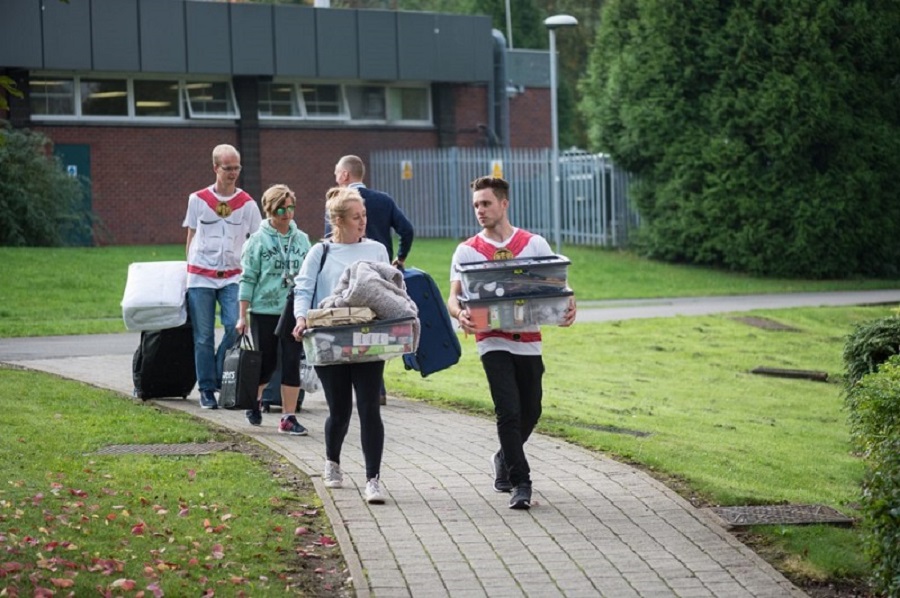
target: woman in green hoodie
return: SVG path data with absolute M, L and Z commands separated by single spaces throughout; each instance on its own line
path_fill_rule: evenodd
M 261 425 L 262 417 L 260 406 L 263 391 L 271 378 L 277 363 L 279 344 L 282 352 L 281 393 L 283 415 L 279 425 L 279 432 L 301 436 L 307 434 L 307 430 L 297 421 L 295 414 L 300 388 L 299 370 L 302 353 L 302 344 L 289 335 L 277 336 L 275 329 L 293 286 L 293 282 L 310 247 L 308 235 L 299 229 L 293 220 L 296 207 L 296 195 L 285 185 L 272 185 L 264 194 L 261 201 L 267 219 L 262 222 L 258 230 L 250 236 L 244 245 L 241 261 L 242 269 L 239 288 L 239 318 L 235 327 L 238 334 L 244 334 L 250 329 L 255 346 L 262 354 L 262 366 L 259 386 L 257 408 L 245 412 L 250 425 Z

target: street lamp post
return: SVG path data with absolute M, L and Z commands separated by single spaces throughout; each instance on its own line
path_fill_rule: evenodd
M 557 65 L 556 42 L 556 29 L 564 27 L 572 27 L 578 24 L 577 18 L 569 15 L 556 15 L 546 18 L 544 23 L 549 32 L 550 74 L 551 102 L 551 131 L 552 141 L 551 170 L 552 204 L 556 253 L 561 253 L 561 222 L 559 158 L 557 91 Z

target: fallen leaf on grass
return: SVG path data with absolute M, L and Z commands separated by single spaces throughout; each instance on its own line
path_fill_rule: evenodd
M 136 581 L 129 579 L 121 578 L 114 581 L 111 585 L 111 587 L 126 590 L 133 590 L 136 586 Z
M 308 528 L 304 527 L 300 526 L 302 527 L 297 527 L 294 532 L 294 535 L 305 535 L 309 532 Z
M 314 544 L 324 546 L 331 546 L 336 545 L 336 541 L 332 538 L 325 535 L 321 535 L 316 543 L 315 541 Z

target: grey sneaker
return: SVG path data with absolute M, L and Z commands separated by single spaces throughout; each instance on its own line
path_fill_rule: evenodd
M 512 491 L 512 485 L 509 480 L 507 468 L 499 450 L 492 455 L 491 462 L 492 470 L 494 478 L 493 489 L 499 493 L 508 493 Z
M 382 504 L 386 501 L 380 487 L 380 481 L 378 477 L 372 478 L 367 481 L 365 492 L 365 499 L 370 504 Z
M 325 467 L 323 475 L 324 485 L 330 488 L 342 488 L 343 477 L 341 469 L 339 464 L 330 460 L 326 460 Z
M 509 508 L 514 509 L 530 509 L 532 494 L 532 486 L 531 482 L 524 482 L 516 486 L 509 503 Z

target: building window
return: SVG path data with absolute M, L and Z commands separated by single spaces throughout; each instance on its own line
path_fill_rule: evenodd
M 227 81 L 191 81 L 143 79 L 119 79 L 75 76 L 71 77 L 57 76 L 49 74 L 35 74 L 29 81 L 29 94 L 32 116 L 36 120 L 60 120 L 78 118 L 96 120 L 149 119 L 184 120 L 186 110 L 191 118 L 239 118 L 231 83 Z
M 151 117 L 164 118 L 181 117 L 181 112 L 179 100 L 179 81 L 139 80 L 133 81 L 134 113 L 136 117 Z
M 387 89 L 388 95 L 388 115 L 390 121 L 431 121 L 431 116 L 429 96 L 427 88 L 407 87 L 390 87 Z
M 80 95 L 81 115 L 88 117 L 98 116 L 103 117 L 128 117 L 128 96 L 127 81 L 123 80 L 103 79 L 89 79 L 81 78 L 80 83 Z
M 184 84 L 186 106 L 191 118 L 238 118 L 239 114 L 236 107 L 236 102 L 231 84 L 224 81 L 219 82 L 207 81 L 189 81 Z
M 30 98 L 32 114 L 59 116 L 73 116 L 75 112 L 75 84 L 74 79 L 67 79 L 48 77 L 39 77 L 30 79 Z
M 300 88 L 306 115 L 311 118 L 321 118 L 342 119 L 347 117 L 340 85 L 334 85 L 301 84 Z
M 295 96 L 295 85 L 290 83 L 280 83 L 264 82 L 259 84 L 259 116 L 274 118 L 295 118 L 301 116 L 298 102 Z
M 351 119 L 355 120 L 372 121 L 383 121 L 387 120 L 385 96 L 385 88 L 381 86 L 362 86 L 348 85 L 346 88 L 347 98 Z

